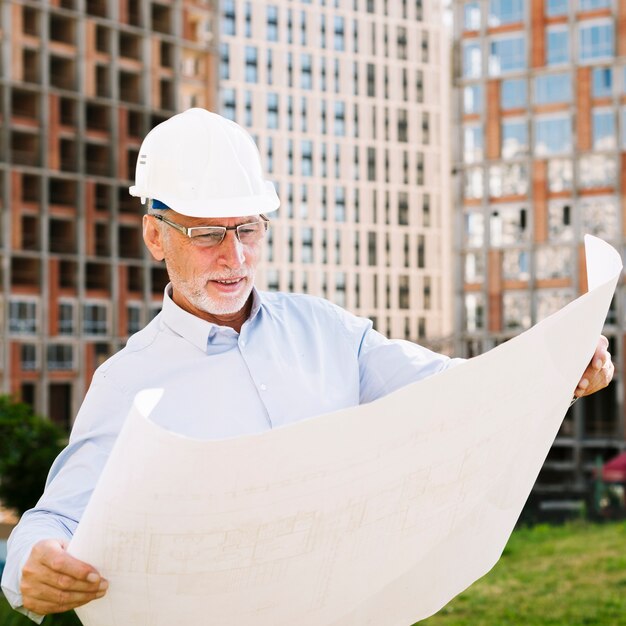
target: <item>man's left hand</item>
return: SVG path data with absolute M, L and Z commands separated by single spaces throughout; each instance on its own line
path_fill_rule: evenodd
M 609 343 L 607 337 L 601 336 L 593 356 L 590 363 L 582 376 L 574 393 L 575 397 L 581 397 L 589 395 L 607 387 L 613 378 L 614 368 L 608 348 Z

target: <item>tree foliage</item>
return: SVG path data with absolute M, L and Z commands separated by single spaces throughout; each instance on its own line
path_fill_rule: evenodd
M 35 505 L 43 490 L 48 471 L 53 461 L 62 449 L 65 435 L 61 429 L 48 420 L 35 414 L 29 406 L 5 395 L 0 395 L 0 498 L 7 507 L 16 509 L 20 515 L 25 511 Z

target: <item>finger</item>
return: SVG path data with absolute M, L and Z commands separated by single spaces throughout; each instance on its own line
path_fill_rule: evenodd
M 63 591 L 45 586 L 41 586 L 36 596 L 24 596 L 23 601 L 23 606 L 29 610 L 42 615 L 64 612 L 81 606 L 93 600 L 98 599 L 104 596 L 107 591 L 99 591 L 95 593 L 73 592 Z
M 76 580 L 81 580 L 93 584 L 99 584 L 101 577 L 98 572 L 90 565 L 73 557 L 66 552 L 63 546 L 60 542 L 51 542 L 47 545 L 43 545 L 38 549 L 37 544 L 33 550 L 33 557 L 46 568 L 48 569 Z
M 67 591 L 86 592 L 96 592 L 100 590 L 106 590 L 108 587 L 108 583 L 104 578 L 100 578 L 96 581 L 84 580 L 78 579 L 55 570 L 43 566 L 37 573 L 37 581 L 55 589 Z M 28 572 L 25 572 L 23 576 L 28 582 Z

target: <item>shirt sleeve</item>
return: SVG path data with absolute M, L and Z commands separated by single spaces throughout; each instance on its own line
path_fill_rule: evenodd
M 99 477 L 131 404 L 126 394 L 116 386 L 109 383 L 105 376 L 96 374 L 76 419 L 68 445 L 57 458 L 50 469 L 44 493 L 35 507 L 24 514 L 9 538 L 6 564 L 2 578 L 2 589 L 11 606 L 38 622 L 42 618 L 23 609 L 20 590 L 21 572 L 34 544 L 43 539 L 70 540 Z
M 373 329 L 373 323 L 367 318 L 359 317 L 333 305 L 335 311 L 339 317 L 351 346 L 357 352 L 359 369 L 359 400 L 361 404 L 373 401 L 409 384 L 426 378 L 464 361 L 464 359 L 452 358 L 432 351 L 410 341 L 390 339 Z

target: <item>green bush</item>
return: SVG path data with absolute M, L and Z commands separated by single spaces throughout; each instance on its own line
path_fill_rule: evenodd
M 64 432 L 49 420 L 35 414 L 29 406 L 5 395 L 0 395 L 0 498 L 7 507 L 15 509 L 20 514 L 35 505 L 43 490 L 47 474 L 52 463 L 63 447 L 65 436 Z

